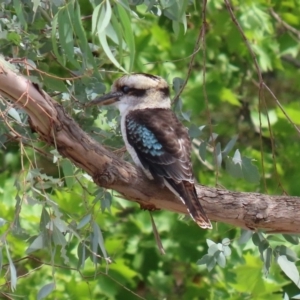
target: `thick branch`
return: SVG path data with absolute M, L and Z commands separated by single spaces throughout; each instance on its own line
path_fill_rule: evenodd
M 60 154 L 68 158 L 77 166 L 83 169 L 92 176 L 95 182 L 100 186 L 116 190 L 128 200 L 137 202 L 143 205 L 172 211 L 180 213 L 186 213 L 186 208 L 168 189 L 159 187 L 154 181 L 149 181 L 142 172 L 130 164 L 122 160 L 104 148 L 87 135 L 64 110 L 62 106 L 57 103 L 42 90 L 25 78 L 12 71 L 7 63 L 0 60 L 0 94 L 8 98 L 27 112 L 30 118 L 30 126 L 39 136 L 45 142 L 56 147 Z M 271 196 L 254 193 L 247 193 L 235 192 L 198 185 L 197 190 L 199 198 L 210 219 L 214 221 L 218 221 L 231 224 L 239 227 L 255 229 L 259 228 L 274 232 L 300 232 L 300 198 L 285 196 Z

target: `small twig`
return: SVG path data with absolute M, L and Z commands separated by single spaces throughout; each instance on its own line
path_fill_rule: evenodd
M 77 79 L 79 79 L 83 77 L 83 75 L 79 76 L 77 75 L 67 68 L 63 66 L 57 61 L 58 64 L 69 72 L 73 75 L 75 76 L 71 77 L 61 77 L 53 75 L 34 67 L 32 64 L 28 63 L 26 59 L 23 59 L 17 58 L 15 59 L 11 59 L 10 62 L 12 63 L 16 63 L 23 64 L 29 66 L 29 67 L 42 75 L 44 75 L 55 79 L 62 80 L 68 80 L 73 81 Z M 52 52 L 51 54 L 55 60 L 56 58 Z M 28 73 L 27 75 L 29 75 Z
M 224 0 L 224 2 L 230 15 L 232 20 L 236 26 L 242 37 L 244 41 L 253 60 L 259 80 L 259 99 L 261 102 L 261 92 L 263 85 L 263 80 L 262 73 L 259 66 L 256 56 L 250 44 L 243 31 L 243 30 L 234 14 L 231 6 L 229 2 L 229 0 Z M 264 185 L 265 190 L 267 191 L 267 187 L 266 180 L 264 164 L 263 146 L 261 126 L 261 111 L 259 114 L 260 129 L 259 127 L 260 135 L 260 142 L 262 154 L 261 157 L 262 161 L 261 161 L 263 177 Z
M 89 196 L 93 196 L 93 193 L 89 192 L 87 188 L 83 185 L 78 177 L 78 175 L 74 175 L 75 180 L 76 180 L 81 187 Z
M 281 182 L 280 177 L 277 170 L 277 160 L 275 150 L 275 146 L 274 142 L 275 138 L 274 137 L 273 132 L 270 121 L 269 115 L 267 112 L 267 106 L 265 101 L 263 101 L 264 107 L 266 111 L 266 115 L 267 119 L 269 132 L 270 134 L 271 148 L 272 152 L 273 164 L 274 169 L 276 178 L 279 185 L 285 195 L 288 195 Z M 265 91 L 263 90 L 262 90 L 263 92 Z
M 0 111 L 0 116 L 3 120 L 6 125 L 13 134 L 19 139 L 20 139 L 23 137 L 11 127 L 7 119 L 7 118 L 1 110 Z
M 50 53 L 53 58 L 61 67 L 69 72 L 73 77 L 70 79 L 63 79 L 66 80 L 72 80 L 80 78 L 84 77 L 83 76 L 79 76 L 71 70 L 65 66 L 61 64 L 61 63 L 57 58 L 53 52 L 51 51 Z
M 300 31 L 291 26 L 280 18 L 280 16 L 272 9 L 274 8 L 270 8 L 270 13 L 273 17 L 276 20 L 286 29 L 296 35 L 299 40 L 300 38 Z
M 300 135 L 300 131 L 299 129 L 291 119 L 282 106 L 278 99 L 269 87 L 264 83 L 263 82 L 264 87 L 268 90 L 271 95 L 276 102 L 276 103 L 283 113 L 287 119 L 293 126 Z
M 236 26 L 242 37 L 254 62 L 255 67 L 259 78 L 260 85 L 262 86 L 262 84 L 263 80 L 261 71 L 255 54 L 249 42 L 244 33 L 242 28 L 238 22 L 237 19 L 234 14 L 231 6 L 229 2 L 229 0 L 224 0 L 225 4 L 230 15 L 232 20 Z
M 158 231 L 152 214 L 150 210 L 149 213 L 151 221 L 153 232 L 156 242 L 158 248 L 161 255 L 164 255 L 165 253 L 165 251 Z
M 93 18 L 92 17 L 92 15 L 88 15 L 80 18 L 82 19 L 80 20 L 85 20 Z
M 191 58 L 189 63 L 188 70 L 186 77 L 182 85 L 177 93 L 173 99 L 172 102 L 173 106 L 177 102 L 187 83 L 189 78 L 192 71 L 193 66 L 196 55 L 200 50 L 200 44 L 202 39 L 205 34 L 206 28 L 206 24 L 202 22 L 201 25 L 196 41 L 192 55 L 190 56 Z
M 209 127 L 209 131 L 212 143 L 213 149 L 213 155 L 215 163 L 215 171 L 216 185 L 218 185 L 219 167 L 218 169 L 217 160 L 217 156 L 215 144 L 215 140 L 213 137 L 213 131 L 212 120 L 209 107 L 209 102 L 206 87 L 206 39 L 205 41 L 206 35 L 206 10 L 207 0 L 203 0 L 202 5 L 202 28 L 204 28 L 203 34 L 202 37 L 202 42 L 203 62 L 203 85 L 202 87 L 204 100 L 205 102 L 207 119 Z

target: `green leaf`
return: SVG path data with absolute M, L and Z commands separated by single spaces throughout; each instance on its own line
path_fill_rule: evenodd
M 119 18 L 123 28 L 124 36 L 125 41 L 128 47 L 129 57 L 130 58 L 129 69 L 128 71 L 131 72 L 133 67 L 136 52 L 135 49 L 135 44 L 133 31 L 131 26 L 132 22 L 131 18 L 129 14 L 122 6 L 117 4 L 117 7 L 120 18 Z
M 282 255 L 278 257 L 277 262 L 282 270 L 295 284 L 299 289 L 300 287 L 300 276 L 297 268 L 294 262 L 289 261 L 285 255 Z
M 99 40 L 103 49 L 103 50 L 112 63 L 118 68 L 122 71 L 126 73 L 127 73 L 126 71 L 119 63 L 115 58 L 112 52 L 111 51 L 110 47 L 108 46 L 107 39 L 105 34 L 103 34 L 99 36 Z
M 207 143 L 203 141 L 203 142 L 200 143 L 199 150 L 199 154 L 202 160 L 204 161 L 206 160 L 207 144 Z
M 278 120 L 278 116 L 275 109 L 271 110 L 270 110 L 267 112 L 268 116 L 265 114 L 255 111 L 251 111 L 251 118 L 256 127 L 268 128 L 270 122 L 270 126 L 274 125 Z M 298 115 L 299 117 L 299 114 Z
M 179 4 L 182 4 L 180 13 L 181 17 L 180 20 L 183 25 L 184 29 L 184 33 L 186 33 L 187 29 L 187 19 L 186 10 L 188 3 L 189 5 L 189 0 L 183 0 L 185 1 L 180 1 Z
M 78 43 L 82 52 L 82 57 L 85 65 L 88 66 L 88 63 L 92 65 L 94 68 L 95 73 L 98 74 L 98 69 L 96 65 L 96 63 L 91 51 L 90 47 L 88 43 L 86 34 L 84 28 L 82 24 L 81 17 L 80 5 L 77 3 L 75 3 L 73 18 L 72 20 L 75 34 L 78 36 Z
M 227 88 L 223 88 L 220 93 L 220 99 L 225 102 L 225 101 L 233 105 L 237 106 L 241 106 L 241 104 L 238 99 L 236 95 L 232 90 Z
M 108 0 L 107 0 L 101 3 L 94 9 L 92 17 L 92 32 L 95 34 L 97 31 L 98 37 L 103 33 L 104 33 L 106 28 L 110 22 L 112 14 L 110 3 Z
M 260 244 L 264 239 L 261 234 L 260 234 L 256 232 L 252 235 L 252 240 L 254 244 L 254 245 L 259 246 Z
M 128 265 L 126 260 L 120 258 L 116 260 L 116 263 L 110 265 L 110 270 L 113 271 L 117 272 L 118 276 L 120 276 L 124 278 L 130 285 L 134 285 L 136 283 L 136 279 L 139 278 L 141 278 L 140 274 L 135 271 L 134 269 L 129 266 Z
M 64 175 L 64 179 L 66 183 L 68 188 L 71 189 L 75 182 L 74 175 L 74 167 L 72 163 L 67 159 L 65 159 L 61 161 L 61 165 L 63 170 Z
M 103 50 L 111 62 L 118 68 L 124 72 L 127 73 L 126 71 L 115 58 L 109 46 L 107 41 L 108 31 L 112 29 L 110 22 L 112 18 L 112 12 L 110 3 L 108 0 L 104 2 L 103 2 L 96 7 L 93 13 L 92 20 L 92 31 L 95 35 L 97 32 L 97 36 L 101 45 Z
M 223 250 L 224 254 L 226 257 L 230 256 L 232 252 L 230 247 L 228 246 L 223 246 Z
M 43 234 L 41 234 L 37 236 L 34 240 L 28 247 L 29 248 L 27 248 L 25 253 L 28 254 L 29 254 L 37 250 L 42 249 L 45 247 L 44 242 L 44 238 Z
M 247 181 L 253 183 L 258 183 L 260 177 L 258 171 L 257 167 L 253 165 L 251 160 L 249 158 L 243 157 L 241 155 L 238 149 L 237 149 L 232 159 L 228 157 L 226 157 L 226 169 L 230 175 L 236 178 L 242 178 Z
M 73 28 L 72 21 L 74 12 L 72 3 L 68 3 L 64 8 L 60 10 L 57 17 L 58 27 L 59 39 L 62 49 L 63 50 L 68 61 L 70 61 L 76 68 L 80 68 L 80 66 L 77 60 L 75 59 L 74 54 L 74 47 Z
M 219 141 L 216 145 L 215 150 L 215 163 L 218 167 L 219 169 L 220 167 L 222 162 L 222 158 L 221 145 Z
M 110 210 L 110 209 L 112 201 L 112 197 L 111 193 L 107 192 L 106 191 L 103 198 L 102 196 L 101 203 L 101 210 L 104 212 L 107 208 L 109 212 Z
M 65 246 L 67 243 L 65 236 L 64 236 L 58 228 L 54 225 L 53 228 L 52 235 L 52 239 L 54 244 L 57 245 Z
M 289 248 L 288 248 L 284 245 L 279 245 L 281 246 L 277 246 L 274 250 L 274 252 L 276 252 L 280 254 L 278 255 L 282 255 L 287 257 L 290 261 L 294 262 L 298 260 L 298 256 L 297 255 L 294 251 Z
M 273 251 L 271 247 L 270 247 L 268 248 L 267 248 L 263 255 L 264 261 L 265 272 L 265 276 L 268 276 L 272 260 L 272 257 Z
M 84 216 L 78 224 L 77 227 L 77 229 L 81 229 L 82 228 L 88 223 L 91 221 L 91 214 L 87 214 L 89 215 Z
M 123 51 L 126 47 L 125 42 L 123 39 L 123 31 L 122 27 L 118 21 L 115 15 L 112 15 L 111 23 L 108 25 L 105 31 L 106 36 L 110 39 L 116 44 L 118 45 L 118 51 L 119 51 L 118 55 L 120 62 L 119 60 L 120 65 L 124 57 L 122 57 Z
M 258 248 L 260 252 L 262 260 L 263 260 L 263 254 L 265 250 L 269 247 L 269 243 L 268 241 L 261 232 L 257 232 L 253 234 L 252 238 L 253 242 Z
M 189 135 L 191 139 L 196 138 L 200 136 L 201 132 L 198 126 L 197 126 L 193 124 L 192 123 L 188 130 Z
M 288 12 L 285 12 L 281 14 L 282 19 L 291 25 L 297 25 L 295 26 L 299 25 L 299 20 L 298 16 L 292 13 Z
M 261 295 L 260 299 L 268 299 L 268 297 L 276 291 L 278 291 L 278 281 L 273 282 L 264 280 L 262 275 L 261 268 L 261 260 L 256 256 L 247 251 L 243 256 L 245 262 L 242 264 L 237 264 L 234 269 L 235 277 L 236 275 L 234 282 L 228 282 L 229 286 L 233 287 L 235 291 L 243 293 L 250 293 L 253 295 Z M 280 280 L 281 284 L 284 283 Z M 280 297 L 275 299 L 281 299 Z
M 124 35 L 122 26 L 120 23 L 119 18 L 115 15 L 118 15 L 117 11 L 116 13 L 112 15 L 111 22 L 107 28 L 106 29 L 106 34 L 112 41 L 118 45 L 118 49 L 119 53 L 118 54 L 120 62 L 120 65 L 123 61 L 123 51 L 125 47 L 125 42 L 123 38 Z M 115 7 L 114 11 L 118 10 Z
M 11 107 L 13 108 L 11 108 L 8 110 L 8 114 L 13 118 L 20 123 L 22 123 L 20 116 L 18 112 L 15 108 Z
M 223 158 L 227 156 L 228 154 L 233 148 L 238 138 L 238 135 L 235 135 L 227 144 L 223 150 L 222 152 L 222 156 Z
M 105 247 L 102 233 L 100 229 L 100 228 L 96 222 L 92 222 L 92 226 L 94 238 L 95 242 L 99 245 L 101 250 L 104 257 L 104 258 L 108 258 L 108 256 Z
M 206 265 L 209 272 L 214 268 L 216 264 L 216 260 L 214 256 L 212 256 L 208 259 L 208 263 L 207 261 Z
M 258 182 L 260 178 L 258 170 L 256 166 L 252 164 L 252 160 L 246 157 L 242 157 L 242 170 L 244 179 L 249 182 L 254 183 L 258 183 Z
M 207 264 L 210 260 L 212 256 L 208 254 L 205 254 L 201 259 L 197 261 L 197 264 L 200 265 Z
M 43 232 L 47 225 L 51 220 L 51 218 L 46 208 L 45 207 L 44 205 L 43 207 L 40 220 L 40 224 L 39 229 Z
M 224 246 L 228 246 L 232 243 L 231 242 L 229 238 L 224 238 L 222 241 L 222 245 Z
M 223 252 L 220 252 L 217 256 L 216 260 L 217 260 L 218 265 L 223 268 L 226 266 L 226 260 L 225 256 Z
M 265 239 L 264 239 L 259 246 L 259 250 L 261 254 L 261 256 L 262 256 L 264 252 L 269 246 L 269 242 Z
M 64 56 L 61 55 L 58 49 L 57 36 L 56 37 L 57 32 L 58 22 L 58 16 L 60 12 L 59 10 L 58 12 L 54 17 L 52 21 L 52 26 L 51 37 L 53 49 L 54 55 L 55 53 L 56 58 L 61 65 L 65 66 L 66 60 L 65 62 Z
M 235 152 L 234 156 L 233 156 L 232 160 L 235 165 L 239 165 L 242 166 L 242 158 L 239 150 L 237 149 Z
M 27 30 L 27 23 L 24 16 L 24 10 L 23 3 L 19 0 L 13 0 L 13 3 L 15 11 L 20 22 L 23 27 L 24 27 L 25 31 Z
M 103 4 L 103 2 L 102 2 L 93 9 L 92 20 L 92 33 L 95 35 L 97 31 L 99 19 L 100 17 Z
M 209 239 L 206 239 L 206 242 L 209 247 L 213 245 L 216 245 L 216 243 Z
M 14 32 L 8 32 L 6 37 L 7 39 L 7 41 L 11 41 L 12 42 L 16 45 L 19 46 L 21 42 L 21 40 L 22 40 L 20 35 L 18 33 Z
M 39 291 L 37 296 L 37 300 L 40 300 L 45 298 L 53 291 L 55 287 L 55 283 L 53 282 L 54 283 L 50 283 L 43 286 Z
M 9 262 L 10 280 L 10 287 L 12 291 L 15 291 L 17 283 L 17 278 L 18 280 L 16 269 L 11 258 L 7 243 L 5 243 L 7 258 Z
M 83 243 L 79 243 L 77 250 L 78 262 L 77 266 L 78 270 L 80 268 L 84 269 L 85 263 L 85 262 L 88 257 L 86 254 L 86 247 Z
M 48 89 L 56 91 L 64 92 L 68 92 L 68 90 L 63 80 L 55 78 L 49 76 L 45 76 L 44 78 L 44 82 L 43 83 Z
M 284 293 L 284 295 L 283 300 L 289 300 L 290 299 L 287 293 Z
M 183 79 L 178 77 L 174 77 L 173 80 L 173 88 L 176 94 L 179 92 L 182 87 L 184 83 L 184 80 Z
M 208 253 L 209 255 L 213 256 L 215 253 L 220 251 L 218 245 L 216 244 L 212 244 L 214 245 L 209 246 Z
M 298 245 L 299 243 L 299 237 L 297 235 L 289 234 L 282 234 L 282 235 L 285 239 L 287 241 L 291 243 L 291 244 Z

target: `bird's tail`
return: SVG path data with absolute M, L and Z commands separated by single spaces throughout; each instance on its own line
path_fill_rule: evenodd
M 185 193 L 182 195 L 182 199 L 185 204 L 187 207 L 189 213 L 193 219 L 201 228 L 208 229 L 212 229 L 212 225 L 205 212 L 198 198 L 194 184 L 187 181 L 181 182 L 184 186 Z
M 194 184 L 188 181 L 182 181 L 179 183 L 175 183 L 175 185 L 173 181 L 172 187 L 180 196 L 181 201 L 185 204 L 189 213 L 193 220 L 197 223 L 199 227 L 206 229 L 212 229 L 212 225 L 205 212 L 198 198 Z

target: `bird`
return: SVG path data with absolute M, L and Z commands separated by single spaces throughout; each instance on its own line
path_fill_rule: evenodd
M 163 184 L 184 203 L 188 212 L 194 221 L 202 228 L 211 230 L 212 226 L 198 198 L 195 186 L 195 179 L 192 172 L 191 153 L 191 143 L 187 129 L 178 119 L 171 109 L 170 89 L 167 82 L 161 77 L 154 75 L 142 73 L 125 74 L 113 82 L 110 92 L 89 102 L 87 106 L 96 105 L 114 105 L 119 109 L 121 117 L 120 123 L 122 136 L 127 150 L 131 156 L 135 164 L 142 169 L 147 177 L 151 180 L 155 179 Z

